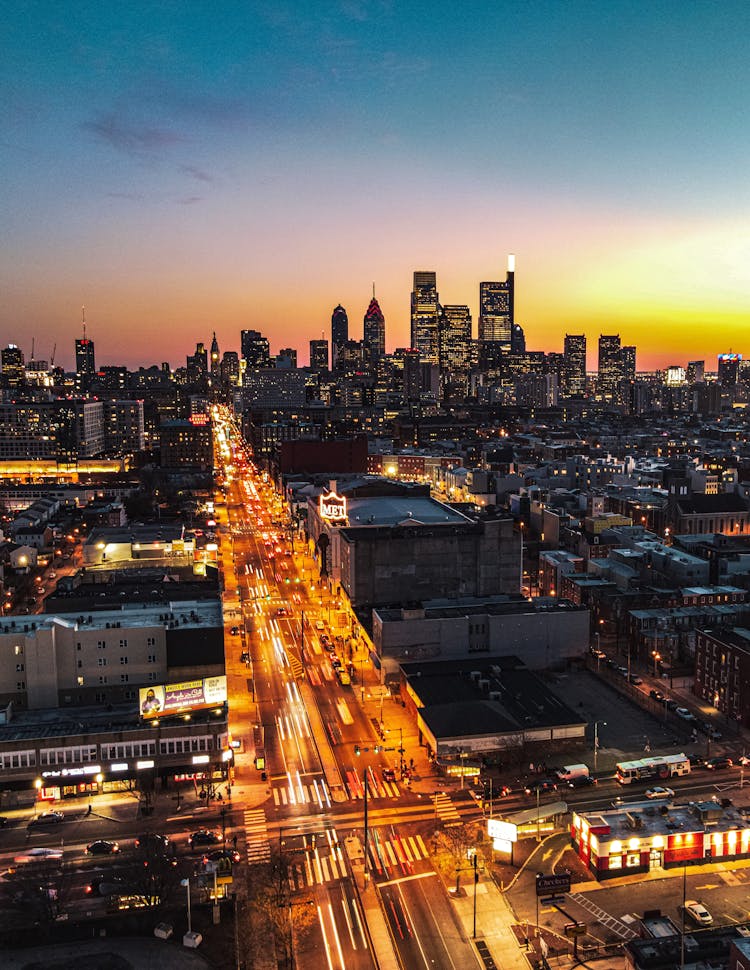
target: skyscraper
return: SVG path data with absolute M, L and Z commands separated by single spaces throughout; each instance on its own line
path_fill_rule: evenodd
M 310 341 L 310 367 L 314 370 L 328 370 L 328 341 L 322 338 Z
M 374 293 L 373 286 L 373 296 L 364 317 L 364 325 L 363 334 L 364 342 L 370 347 L 370 358 L 375 363 L 385 355 L 385 319 Z
M 16 344 L 10 344 L 0 351 L 0 361 L 2 369 L 1 376 L 3 386 L 12 388 L 21 386 L 25 380 L 25 364 L 23 351 Z
M 436 275 L 435 271 L 415 271 L 411 301 L 411 347 L 418 350 L 423 363 L 438 363 L 438 331 L 439 297 L 437 290 Z
M 740 364 L 742 360 L 742 355 L 735 353 L 722 353 L 718 355 L 718 362 L 717 375 L 719 384 L 723 387 L 732 387 L 737 384 Z
M 441 309 L 438 328 L 439 342 L 439 364 L 441 371 L 455 372 L 468 370 L 470 365 L 470 355 L 472 320 L 470 309 L 465 305 L 443 305 Z
M 187 356 L 187 381 L 191 386 L 205 387 L 208 379 L 208 355 L 206 351 L 205 346 L 202 342 L 197 342 L 196 347 L 195 354 Z
M 597 387 L 599 395 L 608 400 L 614 401 L 617 396 L 619 383 L 623 375 L 620 335 L 600 335 L 598 345 L 598 378 Z
M 586 365 L 587 343 L 585 334 L 566 334 L 564 341 L 564 360 L 562 377 L 563 391 L 567 396 L 584 396 L 586 389 Z
M 506 281 L 480 282 L 478 332 L 479 342 L 497 344 L 501 352 L 508 353 L 511 349 L 512 331 L 514 319 L 514 279 L 515 257 L 509 254 Z
M 348 340 L 348 317 L 345 309 L 339 303 L 333 311 L 331 319 L 331 367 L 335 368 L 341 350 Z
M 246 364 L 246 372 L 263 368 L 271 367 L 269 340 L 256 330 L 241 330 L 241 354 Z
M 75 340 L 76 380 L 77 386 L 82 389 L 86 389 L 96 371 L 95 360 L 94 342 L 87 338 L 86 332 L 85 309 L 82 309 L 82 324 L 83 330 L 82 337 Z

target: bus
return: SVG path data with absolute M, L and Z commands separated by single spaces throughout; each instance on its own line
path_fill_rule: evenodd
M 253 739 L 255 751 L 254 763 L 257 770 L 264 772 L 266 768 L 266 762 L 264 744 L 264 727 L 256 724 L 253 729 Z
M 674 755 L 653 756 L 638 760 L 621 762 L 616 765 L 616 778 L 619 783 L 624 785 L 638 780 L 656 778 L 662 779 L 689 774 L 691 769 L 690 761 L 685 753 Z

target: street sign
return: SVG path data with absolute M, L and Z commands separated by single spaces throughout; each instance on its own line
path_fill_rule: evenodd
M 564 928 L 565 936 L 569 938 L 573 938 L 583 936 L 587 934 L 587 928 L 585 924 L 577 923 L 567 923 Z
M 487 824 L 487 833 L 489 838 L 502 840 L 508 842 L 516 842 L 518 839 L 516 824 L 496 819 L 488 819 Z
M 571 879 L 570 873 L 563 873 L 546 875 L 540 872 L 536 877 L 536 893 L 538 897 L 567 893 L 570 891 Z

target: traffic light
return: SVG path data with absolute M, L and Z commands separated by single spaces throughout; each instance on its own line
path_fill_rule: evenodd
M 355 745 L 354 749 L 355 755 L 359 756 L 361 752 L 359 744 L 355 744 Z
M 374 753 L 378 753 L 380 750 L 380 748 L 377 744 L 373 746 L 373 749 Z

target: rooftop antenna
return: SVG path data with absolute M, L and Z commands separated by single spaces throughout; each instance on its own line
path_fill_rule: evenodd
M 82 315 L 83 335 L 83 339 L 85 342 L 86 338 L 86 331 L 85 310 L 85 306 L 82 306 Z
M 373 299 L 375 299 L 375 284 L 373 280 L 372 289 L 373 295 Z
M 35 337 L 32 337 L 31 356 L 31 358 L 32 362 L 35 358 L 34 356 L 35 344 Z

